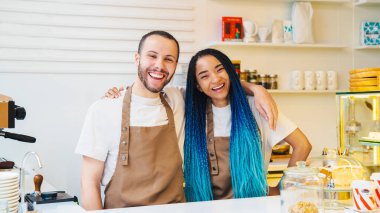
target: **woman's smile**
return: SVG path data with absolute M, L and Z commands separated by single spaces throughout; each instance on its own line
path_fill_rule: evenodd
M 199 90 L 209 97 L 214 105 L 218 107 L 222 107 L 226 106 L 229 102 L 228 96 L 229 92 L 230 84 L 230 80 L 229 76 L 227 72 L 219 60 L 217 60 L 214 56 L 208 55 L 199 58 L 196 64 L 196 78 Z

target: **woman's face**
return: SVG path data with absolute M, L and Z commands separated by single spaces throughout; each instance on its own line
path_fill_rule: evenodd
M 204 93 L 211 98 L 213 105 L 219 107 L 223 107 L 228 105 L 229 101 L 228 95 L 230 86 L 230 80 L 227 72 L 221 62 L 211 55 L 207 55 L 199 58 L 196 64 L 196 74 L 197 86 L 200 91 Z

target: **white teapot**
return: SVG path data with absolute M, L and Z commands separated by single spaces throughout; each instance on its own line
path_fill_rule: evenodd
M 255 36 L 257 35 L 258 31 L 258 25 L 254 22 L 249 20 L 245 20 L 243 21 L 244 35 L 244 42 L 255 42 Z

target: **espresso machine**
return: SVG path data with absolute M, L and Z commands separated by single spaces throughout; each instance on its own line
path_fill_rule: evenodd
M 26 116 L 26 112 L 24 108 L 16 105 L 12 98 L 4 95 L 0 94 L 0 136 L 7 138 L 29 143 L 33 143 L 37 140 L 33 137 L 4 131 L 3 129 L 6 128 L 15 128 L 15 120 L 23 120 Z

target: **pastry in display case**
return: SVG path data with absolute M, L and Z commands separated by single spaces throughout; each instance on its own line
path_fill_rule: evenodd
M 327 209 L 341 209 L 347 206 L 352 206 L 352 193 L 351 185 L 353 180 L 359 180 L 368 179 L 368 173 L 359 161 L 351 157 L 337 154 L 336 150 L 330 149 L 325 148 L 322 156 L 309 158 L 307 161 L 307 165 L 311 168 L 316 168 L 319 172 L 318 176 L 323 180 L 323 185 L 324 207 Z
M 380 91 L 369 91 L 365 92 L 340 92 L 336 93 L 337 105 L 337 109 L 338 139 L 339 139 L 338 146 L 339 151 L 361 162 L 365 167 L 369 169 L 370 173 L 380 171 L 380 118 L 379 114 L 380 110 L 379 102 L 380 98 Z

